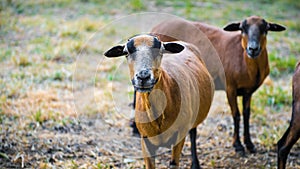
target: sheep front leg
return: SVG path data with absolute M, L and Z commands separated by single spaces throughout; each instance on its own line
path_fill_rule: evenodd
M 151 143 L 150 142 L 147 138 L 142 138 L 141 140 L 142 150 L 144 158 L 145 165 L 146 169 L 155 169 L 155 153 L 157 149 L 158 148 Z
M 172 151 L 172 155 L 170 164 L 170 168 L 177 168 L 175 169 L 179 168 L 179 161 L 181 154 L 182 149 L 185 141 L 185 137 L 184 139 L 177 144 L 178 145 L 173 146 Z
M 244 153 L 244 148 L 241 143 L 240 140 L 239 134 L 240 122 L 240 114 L 237 103 L 237 95 L 236 90 L 233 90 L 227 89 L 227 98 L 230 106 L 233 119 L 234 123 L 234 130 L 233 141 L 233 145 L 235 149 L 236 152 L 241 153 L 242 156 Z
M 253 143 L 252 143 L 250 134 L 249 129 L 249 123 L 250 113 L 251 97 L 253 95 L 249 95 L 247 94 L 243 96 L 243 109 L 244 125 L 244 142 L 247 148 L 251 153 L 255 153 L 256 151 L 256 149 Z

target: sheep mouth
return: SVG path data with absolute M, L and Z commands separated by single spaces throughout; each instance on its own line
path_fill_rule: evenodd
M 134 87 L 137 92 L 146 93 L 151 92 L 154 86 L 150 86 L 144 87 L 146 86 L 140 87 L 141 86 L 137 87 L 139 86 L 134 86 Z
M 260 53 L 260 50 L 255 51 L 251 51 L 247 50 L 247 53 L 248 57 L 254 59 L 258 57 Z
M 158 80 L 156 79 L 151 80 L 149 83 L 149 81 L 145 83 L 146 82 L 138 82 L 134 80 L 132 80 L 132 85 L 133 83 L 134 89 L 138 92 L 144 93 L 148 92 L 151 92 L 154 86 L 157 82 Z

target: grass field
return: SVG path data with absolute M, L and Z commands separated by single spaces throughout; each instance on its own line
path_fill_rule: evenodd
M 115 21 L 133 14 L 144 12 L 161 12 L 175 15 L 186 19 L 200 21 L 220 27 L 232 21 L 239 21 L 251 15 L 258 15 L 264 17 L 267 21 L 279 23 L 287 27 L 286 31 L 279 33 L 268 33 L 268 39 L 269 61 L 271 70 L 269 83 L 262 86 L 254 93 L 252 105 L 251 128 L 255 142 L 259 150 L 257 155 L 252 155 L 242 158 L 232 155 L 231 141 L 232 125 L 230 114 L 227 106 L 223 118 L 219 122 L 221 126 L 225 125 L 226 130 L 221 130 L 207 142 L 202 139 L 199 151 L 199 158 L 204 168 L 276 168 L 276 143 L 287 128 L 291 113 L 291 77 L 295 66 L 300 57 L 300 3 L 295 0 L 280 0 L 276 1 L 266 0 L 242 1 L 219 0 L 205 1 L 171 1 L 155 0 L 151 1 L 133 0 L 126 1 L 94 0 L 55 0 L 51 1 L 41 0 L 2 0 L 0 4 L 0 119 L 1 126 L 0 135 L 0 168 L 48 168 L 52 167 L 65 168 L 138 168 L 144 163 L 140 158 L 131 158 L 130 151 L 139 151 L 139 143 L 130 136 L 130 130 L 128 126 L 129 104 L 132 99 L 132 91 L 124 59 L 105 60 L 102 55 L 104 50 L 127 38 L 122 36 L 130 34 L 134 30 L 117 27 L 113 27 Z M 290 156 L 288 167 L 293 168 L 300 168 L 300 148 L 299 143 L 294 148 Z M 158 164 L 162 169 L 166 166 L 169 155 L 163 153 L 158 159 Z M 189 156 L 184 154 L 182 168 L 189 166 Z M 133 27 L 139 22 L 134 22 L 125 23 Z M 189 152 L 187 147 L 183 152 Z M 112 141 L 117 137 L 117 142 Z

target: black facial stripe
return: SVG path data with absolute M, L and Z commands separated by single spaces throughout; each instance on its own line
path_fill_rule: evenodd
M 247 28 L 247 20 L 245 20 L 243 21 L 241 26 L 243 27 L 241 28 Z
M 127 49 L 130 54 L 134 53 L 135 51 L 136 53 L 136 47 L 134 45 L 134 40 L 132 39 L 128 41 L 127 44 Z
M 243 33 L 249 34 L 248 33 L 249 26 L 247 24 L 247 20 L 244 20 L 241 25 L 240 27 Z
M 152 47 L 154 48 L 158 48 L 159 50 L 161 46 L 161 42 L 155 37 L 153 41 L 153 46 Z
M 246 26 L 245 25 L 247 24 L 247 20 L 245 19 L 242 23 L 242 25 Z
M 263 33 L 267 33 L 267 29 L 268 23 L 264 20 L 262 20 L 262 23 L 259 27 L 259 28 L 262 34 Z

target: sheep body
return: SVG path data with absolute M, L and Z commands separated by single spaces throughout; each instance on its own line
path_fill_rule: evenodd
M 192 168 L 200 168 L 197 156 L 196 141 L 196 128 L 206 117 L 210 108 L 214 93 L 214 85 L 213 80 L 200 56 L 200 53 L 194 45 L 183 42 L 162 43 L 155 37 L 148 35 L 139 35 L 130 39 L 126 45 L 121 45 L 113 47 L 104 54 L 108 57 L 116 57 L 126 55 L 130 71 L 130 75 L 132 79 L 132 83 L 135 88 L 135 122 L 141 136 L 141 142 L 146 168 L 155 168 L 155 152 L 160 147 L 172 147 L 172 157 L 170 165 L 176 168 L 179 166 L 179 160 L 186 136 L 189 132 L 191 138 L 192 164 Z
M 179 134 L 186 135 L 186 132 L 195 127 L 203 121 L 207 115 L 211 104 L 213 93 L 213 85 L 212 80 L 204 64 L 199 55 L 200 54 L 195 47 L 181 42 L 186 48 L 181 52 L 177 54 L 166 54 L 163 56 L 161 68 L 161 77 L 154 88 L 164 92 L 164 94 L 158 94 L 149 99 L 149 94 L 137 92 L 136 99 L 136 113 L 135 120 L 142 137 L 151 137 L 163 133 L 171 126 L 176 130 L 186 126 L 185 132 Z M 141 121 L 146 121 L 145 118 L 149 118 L 141 113 L 145 113 L 152 108 L 150 108 L 151 102 L 153 106 L 152 110 L 161 111 L 159 112 L 150 112 L 154 114 L 161 114 L 157 120 L 157 115 L 152 118 L 147 120 L 153 123 L 138 123 Z M 161 142 L 167 142 L 168 138 L 164 137 L 165 141 Z M 182 135 L 178 138 L 183 139 Z M 166 98 L 166 104 L 164 101 Z M 178 117 L 179 115 L 183 117 Z M 163 112 L 163 108 L 165 108 Z
M 154 162 L 149 158 L 155 154 L 155 150 L 159 147 L 169 147 L 173 146 L 173 148 L 171 164 L 179 165 L 179 156 L 184 143 L 185 137 L 191 129 L 196 128 L 207 116 L 213 96 L 214 90 L 213 82 L 204 64 L 199 57 L 199 53 L 193 53 L 197 51 L 194 47 L 189 46 L 185 44 L 185 50 L 177 54 L 167 54 L 163 56 L 161 68 L 161 77 L 150 94 L 137 92 L 136 95 L 136 108 L 135 117 L 136 125 L 143 139 L 142 142 L 143 151 L 148 153 L 143 154 L 148 157 L 145 161 L 151 169 Z M 145 121 L 146 118 L 149 123 L 140 123 L 140 121 Z M 158 92 L 162 90 L 163 94 Z M 148 150 L 150 146 L 152 150 Z M 190 51 L 192 48 L 194 52 Z

